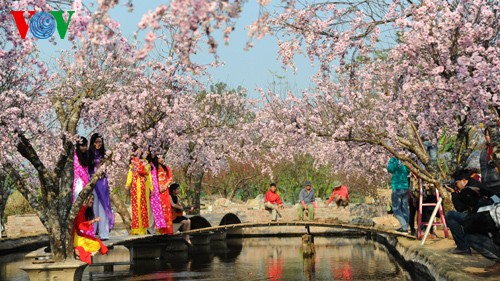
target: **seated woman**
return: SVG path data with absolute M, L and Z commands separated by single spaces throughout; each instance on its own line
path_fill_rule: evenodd
M 91 265 L 91 255 L 99 251 L 103 255 L 108 253 L 108 248 L 104 245 L 100 239 L 96 238 L 93 226 L 94 223 L 100 221 L 100 217 L 94 218 L 93 207 L 94 200 L 91 194 L 84 202 L 79 212 L 74 221 L 73 228 L 73 237 L 75 253 L 78 259 Z
M 171 199 L 170 201 L 172 212 L 173 223 L 181 223 L 181 231 L 187 231 L 191 229 L 191 220 L 184 216 L 183 215 L 184 208 L 180 204 L 177 194 L 178 195 L 180 191 L 179 187 L 180 187 L 178 183 L 174 183 L 169 186 L 169 191 Z M 190 238 L 188 234 L 184 234 L 183 237 L 185 242 L 188 246 L 192 246 Z

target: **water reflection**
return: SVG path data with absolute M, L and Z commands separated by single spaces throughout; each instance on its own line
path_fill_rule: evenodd
M 24 264 L 24 256 L 28 253 L 16 253 L 0 256 L 0 280 L 23 281 L 28 279 L 28 274 L 18 268 Z
M 316 280 L 315 271 L 315 258 L 318 258 L 316 257 L 306 256 L 304 257 L 303 255 L 303 272 L 304 280 L 310 281 L 312 280 Z M 280 280 L 282 279 L 278 279 L 276 280 Z
M 411 280 L 408 276 L 392 259 L 383 246 L 363 238 L 329 238 L 315 237 L 315 256 L 302 258 L 300 238 L 276 238 L 248 239 L 244 240 L 243 249 L 238 262 L 255 266 L 255 272 L 260 272 L 270 280 L 392 280 Z M 260 265 L 258 261 L 257 253 L 266 257 L 264 266 Z
M 363 238 L 331 238 L 315 237 L 315 256 L 303 259 L 301 237 L 290 237 L 288 238 L 266 238 L 230 239 L 214 242 L 206 246 L 197 246 L 183 252 L 168 252 L 163 254 L 161 259 L 151 260 L 136 260 L 130 270 L 126 272 L 105 272 L 89 274 L 88 269 L 84 274 L 84 280 L 243 280 L 247 281 L 256 280 L 380 280 L 388 281 L 410 280 L 407 273 L 401 270 L 383 246 Z M 3 274 L 1 274 L 2 280 L 12 280 Z M 3 273 L 5 269 L 9 270 L 9 265 L 0 269 Z
M 235 261 L 242 251 L 243 245 L 242 239 L 228 239 L 224 241 L 219 241 L 211 242 L 210 245 L 212 251 L 217 258 L 222 262 L 227 263 L 231 263 Z
M 282 278 L 283 264 L 282 266 L 281 250 L 277 247 L 273 246 L 272 249 L 272 255 L 271 257 L 267 257 L 267 276 L 268 280 L 281 280 Z

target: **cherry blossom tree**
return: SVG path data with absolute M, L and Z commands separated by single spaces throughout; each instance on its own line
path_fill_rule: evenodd
M 219 83 L 197 93 L 182 99 L 191 103 L 181 111 L 176 112 L 174 118 L 176 127 L 172 128 L 177 136 L 171 139 L 170 148 L 167 155 L 170 164 L 181 169 L 189 191 L 194 195 L 191 199 L 193 205 L 199 206 L 204 175 L 209 173 L 215 175 L 229 168 L 230 159 L 241 161 L 245 156 L 244 151 L 246 147 L 245 143 L 250 144 L 247 127 L 253 119 L 252 105 L 251 100 L 247 99 L 245 90 L 241 88 L 232 90 L 227 88 L 227 85 Z
M 222 40 L 227 41 L 242 7 L 242 1 L 202 0 L 174 0 L 144 15 L 138 27 L 138 38 L 145 31 L 145 41 L 129 42 L 123 38 L 118 25 L 108 12 L 120 2 L 116 0 L 99 1 L 91 12 L 78 0 L 70 4 L 75 11 L 68 35 L 74 49 L 63 53 L 54 67 L 35 60 L 37 47 L 34 39 L 21 40 L 16 34 L 7 11 L 14 9 L 26 10 L 28 4 L 40 10 L 66 1 L 37 1 L 0 2 L 0 31 L 6 40 L 0 42 L 0 91 L 0 164 L 33 208 L 48 231 L 54 259 L 60 261 L 72 256 L 71 223 L 83 200 L 91 191 L 98 177 L 106 172 L 113 187 L 113 178 L 127 167 L 132 142 L 145 147 L 159 148 L 157 153 L 166 153 L 169 164 L 183 169 L 195 195 L 194 204 L 198 204 L 203 176 L 208 172 L 215 174 L 227 168 L 230 160 L 247 161 L 257 154 L 267 163 L 281 159 L 293 160 L 295 155 L 312 155 L 318 165 L 329 164 L 334 169 L 379 174 L 390 155 L 400 158 L 418 176 L 439 186 L 448 175 L 425 151 L 424 140 L 434 141 L 444 134 L 452 132 L 456 139 L 452 162 L 456 166 L 461 165 L 474 146 L 469 140 L 471 128 L 484 120 L 494 118 L 494 108 L 499 106 L 499 5 L 495 0 L 419 1 L 355 1 L 303 4 L 293 1 L 283 1 L 283 12 L 272 15 L 264 10 L 249 30 L 250 36 L 255 39 L 270 34 L 278 36 L 279 56 L 285 65 L 294 69 L 294 55 L 303 54 L 320 67 L 312 80 L 317 86 L 299 96 L 289 95 L 285 100 L 261 89 L 264 103 L 257 107 L 245 97 L 245 91 L 216 87 L 207 90 L 199 81 L 209 66 L 196 64 L 192 59 L 193 54 L 206 47 L 217 56 L 216 28 L 222 31 Z M 71 207 L 70 201 L 73 137 L 83 131 L 97 131 L 103 135 L 110 152 L 108 159 Z M 264 7 L 271 1 L 258 1 Z
M 190 109 L 198 81 L 186 72 L 198 69 L 189 60 L 189 54 L 197 51 L 199 39 L 181 36 L 171 48 L 163 62 L 148 61 L 149 49 L 154 40 L 152 35 L 146 37 L 145 44 L 128 42 L 121 35 L 118 23 L 109 16 L 109 10 L 117 5 L 118 1 L 99 1 L 92 11 L 88 10 L 78 0 L 73 2 L 71 8 L 75 10 L 67 36 L 74 48 L 62 53 L 52 66 L 35 60 L 36 40 L 29 38 L 22 40 L 16 36 L 8 10 L 49 9 L 65 1 L 36 1 L 2 2 L 0 31 L 6 35 L 0 53 L 1 77 L 0 118 L 2 141 L 0 145 L 1 168 L 11 177 L 23 195 L 29 202 L 47 229 L 54 260 L 60 261 L 73 256 L 71 233 L 72 222 L 85 197 L 89 195 L 97 179 L 105 172 L 112 179 L 120 163 L 127 162 L 129 145 L 133 140 L 143 144 L 157 140 L 160 144 L 175 140 L 180 133 L 174 129 L 189 127 L 189 122 L 172 118 L 184 109 Z M 73 142 L 75 136 L 90 131 L 99 131 L 104 135 L 109 151 L 108 159 L 93 177 L 72 207 L 70 196 L 72 180 Z M 191 33 L 196 23 L 205 33 L 220 26 L 211 22 L 215 17 L 222 23 L 237 15 L 238 9 L 228 8 L 225 1 L 217 2 L 216 12 L 210 8 L 206 19 L 194 20 L 199 14 L 197 7 L 199 3 L 212 5 L 210 1 L 194 1 L 189 5 L 181 5 L 173 0 L 161 16 L 181 19 L 163 27 L 175 38 L 182 32 Z M 191 27 L 183 30 L 184 20 L 191 20 Z M 172 130 L 163 130 L 171 125 Z
M 293 55 L 304 53 L 321 66 L 315 78 L 316 88 L 303 94 L 302 98 L 291 96 L 285 100 L 278 99 L 271 93 L 262 94 L 270 101 L 258 119 L 269 127 L 269 132 L 278 132 L 289 136 L 287 145 L 269 140 L 277 150 L 294 143 L 298 151 L 314 155 L 318 162 L 329 162 L 339 169 L 379 169 L 386 166 L 388 155 L 398 157 L 418 176 L 440 187 L 442 181 L 450 176 L 428 156 L 423 140 L 435 142 L 444 132 L 454 134 L 456 141 L 451 162 L 453 167 L 462 166 L 475 145 L 470 140 L 471 129 L 488 119 L 497 118 L 494 108 L 499 106 L 499 44 L 499 7 L 497 1 L 423 1 L 416 3 L 408 1 L 349 1 L 343 4 L 312 4 L 297 8 L 293 1 L 288 2 L 284 12 L 266 21 L 268 27 L 264 32 L 285 33 L 280 45 L 280 56 L 285 64 L 293 67 Z M 394 40 L 388 44 L 383 43 L 386 39 L 392 30 Z M 262 32 L 258 25 L 255 32 Z
M 235 161 L 231 159 L 228 164 L 229 169 L 223 171 L 216 174 L 209 173 L 204 177 L 203 186 L 204 190 L 207 195 L 213 195 L 217 194 L 218 196 L 232 200 L 236 199 L 244 200 L 250 197 L 254 197 L 256 192 L 263 192 L 267 186 L 261 184 L 270 182 L 267 176 L 261 173 L 261 168 L 253 163 L 239 161 Z

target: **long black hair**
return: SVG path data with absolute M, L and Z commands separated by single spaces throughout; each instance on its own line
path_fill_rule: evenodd
M 85 220 L 87 221 L 91 220 L 95 218 L 95 213 L 94 215 L 93 207 L 87 207 L 85 211 Z M 84 202 L 84 205 L 86 205 L 93 197 L 92 193 Z
M 99 134 L 97 133 L 93 133 L 90 140 L 89 151 L 89 166 L 88 164 L 89 170 L 90 172 L 94 172 L 95 164 L 94 162 L 95 158 L 95 154 L 96 150 L 94 145 L 95 141 L 99 138 L 101 138 L 102 142 L 102 145 L 100 149 L 99 148 L 99 152 L 102 156 L 103 158 L 105 155 L 105 150 L 104 141 L 103 137 Z
M 87 209 L 86 207 L 85 214 L 85 220 L 88 221 L 89 221 L 95 218 L 94 211 L 93 212 L 93 207 L 88 207 Z
M 86 146 L 88 145 L 88 141 L 85 137 L 81 136 L 78 136 L 78 140 L 77 140 L 75 149 L 76 151 L 76 156 L 77 154 L 79 164 L 83 167 L 88 167 L 88 151 L 84 153 L 80 151 L 80 147 L 82 146 Z
M 132 148 L 129 158 L 129 164 L 131 164 L 133 158 L 136 157 L 137 157 L 137 152 L 139 148 L 137 144 L 136 143 L 132 143 Z
M 158 169 L 159 165 L 158 167 L 158 159 L 157 155 L 154 155 L 153 157 L 153 153 L 152 153 L 150 148 L 148 148 L 148 152 L 149 152 L 147 157 L 146 160 L 152 165 L 154 165 L 155 169 Z
M 169 192 L 172 197 L 174 200 L 174 203 L 178 203 L 176 202 L 175 201 L 177 201 L 177 196 L 172 192 L 176 190 L 181 186 L 177 183 L 172 183 L 169 187 Z
M 159 157 L 156 157 L 157 165 L 158 170 L 161 166 L 166 172 L 168 168 L 167 169 L 167 165 L 163 164 L 160 164 L 159 161 Z

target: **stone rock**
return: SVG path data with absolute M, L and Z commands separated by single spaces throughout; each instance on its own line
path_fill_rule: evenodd
M 6 233 L 8 237 L 20 237 L 31 236 L 36 235 L 47 234 L 47 230 L 41 222 L 37 215 L 31 214 L 24 215 L 18 215 L 8 216 L 7 221 Z
M 379 205 L 384 205 L 384 206 L 389 202 L 391 201 L 391 197 L 392 191 L 389 187 L 389 189 L 378 189 L 377 192 L 377 197 L 376 204 Z
M 246 204 L 247 208 L 249 209 L 258 210 L 263 208 L 263 202 L 262 202 L 258 199 L 249 199 Z
M 315 200 L 316 203 L 319 208 L 327 207 L 326 206 L 326 202 L 328 202 L 322 199 L 323 198 L 316 197 Z
M 219 206 L 226 207 L 233 205 L 233 201 L 232 203 L 229 199 L 224 198 L 220 198 L 216 200 L 215 201 L 213 205 L 215 206 Z
M 373 219 L 369 218 L 360 217 L 356 217 L 351 219 L 350 223 L 354 225 L 370 226 L 374 226 L 374 222 Z
M 374 225 L 376 228 L 387 227 L 392 228 L 400 226 L 399 222 L 398 221 L 394 216 L 390 215 L 384 215 L 386 216 L 377 217 L 373 218 Z
M 340 219 L 336 217 L 331 217 L 327 218 L 320 218 L 314 219 L 319 222 L 332 223 L 343 223 L 343 221 L 340 221 Z
M 246 203 L 247 208 L 250 209 L 255 210 L 259 210 L 264 209 L 264 201 L 263 203 L 264 196 L 263 194 L 259 194 L 256 198 L 252 199 L 249 199 Z
M 356 217 L 371 218 L 378 217 L 383 215 L 387 213 L 386 212 L 384 206 L 371 205 L 363 204 L 351 204 L 350 209 L 350 214 L 352 217 Z

